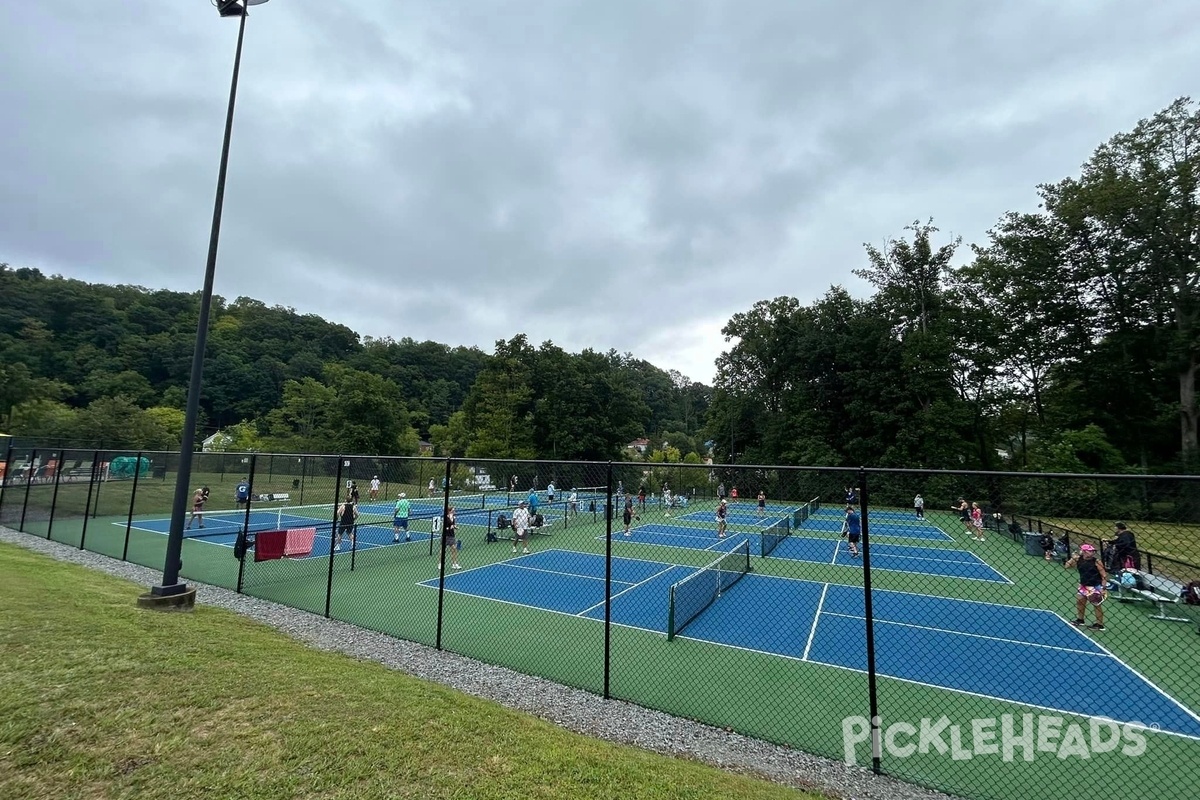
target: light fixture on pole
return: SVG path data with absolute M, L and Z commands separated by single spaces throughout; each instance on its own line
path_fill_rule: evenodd
M 203 366 L 211 305 L 225 184 L 245 24 L 249 6 L 263 4 L 268 0 L 212 0 L 221 17 L 236 17 L 240 20 L 217 185 L 205 276 L 185 414 L 180 456 L 167 543 L 162 584 L 151 588 L 150 595 L 173 596 L 188 593 L 188 586 L 179 581 L 184 523 L 187 509 L 203 372 Z

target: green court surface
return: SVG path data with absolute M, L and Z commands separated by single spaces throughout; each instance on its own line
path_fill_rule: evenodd
M 605 691 L 605 626 L 602 612 L 571 613 L 528 602 L 457 591 L 447 563 L 447 592 L 438 591 L 438 559 L 430 554 L 429 521 L 414 523 L 417 541 L 334 554 L 329 612 L 334 618 L 424 644 L 437 644 L 440 617 L 442 648 L 599 694 Z M 843 719 L 868 716 L 868 678 L 864 671 L 681 635 L 669 642 L 665 631 L 621 623 L 610 626 L 609 693 L 614 697 L 839 760 L 844 757 Z M 1134 785 L 1139 797 L 1193 798 L 1200 769 L 1200 739 L 1147 729 L 1145 753 L 1135 757 L 1116 752 L 1094 753 L 1087 759 L 1038 752 L 1032 761 L 984 754 L 961 760 L 936 752 L 900 757 L 884 754 L 882 767 L 888 773 L 965 797 L 1078 798 L 1082 786 L 1094 793 Z M 921 539 L 920 547 L 946 551 L 969 550 L 1012 583 L 987 583 L 940 575 L 878 570 L 872 574 L 874 590 L 973 601 L 997 609 L 1048 610 L 1066 620 L 1074 616 L 1074 577 L 1057 564 L 1032 557 L 1010 539 L 991 533 L 985 542 L 967 541 L 951 514 L 930 513 L 929 524 L 949 534 L 947 540 Z M 1041 674 L 1025 659 L 978 663 L 980 692 L 949 690 L 924 682 L 881 676 L 877 686 L 883 724 L 944 716 L 969 729 L 971 720 L 1053 714 L 1088 731 L 1088 718 L 993 697 L 985 690 L 990 676 L 1025 675 L 1030 682 L 1062 682 L 1094 704 L 1093 716 L 1107 716 L 1120 707 L 1102 678 L 1085 673 Z M 1082 634 L 1191 714 L 1200 708 L 1200 683 L 1195 678 L 1200 649 L 1196 626 L 1150 620 L 1147 607 L 1108 601 L 1106 632 Z M 332 560 L 322 555 L 257 563 L 247 556 L 241 581 L 244 593 L 324 615 Z M 87 521 L 85 548 L 155 568 L 162 566 L 166 537 L 137 524 L 163 517 L 157 508 L 135 516 L 127 544 L 124 514 L 102 514 Z M 549 568 L 520 572 L 520 588 L 545 593 L 555 574 L 552 552 L 603 555 L 606 546 L 604 521 L 584 512 L 564 526 L 561 520 L 531 542 Z M 699 536 L 709 523 L 671 519 L 652 509 L 635 524 L 632 537 L 613 536 L 614 557 L 695 568 L 713 561 L 718 550 L 638 539 L 639 526 L 679 525 L 682 533 Z M 752 556 L 752 574 L 841 587 L 862 587 L 862 563 L 819 563 Z M 183 543 L 183 573 L 185 578 L 235 589 L 240 565 L 228 544 L 192 537 Z M 520 557 L 507 541 L 485 544 L 484 527 L 460 523 L 462 575 L 485 568 L 503 569 Z M 749 614 L 742 623 L 779 642 L 809 635 L 809 623 L 767 602 Z M 80 517 L 67 513 L 53 521 L 53 539 L 78 546 L 83 526 Z M 865 629 L 849 626 L 845 647 L 865 647 Z M 913 651 L 912 664 L 949 658 L 952 653 Z M 666 592 L 638 600 L 653 610 L 667 605 Z M 739 583 L 699 618 L 712 614 L 741 590 Z M 813 527 L 795 534 L 836 539 L 838 534 Z M 732 526 L 733 537 L 753 532 L 753 525 Z M 869 763 L 869 751 L 858 748 L 859 763 Z M 691 506 L 693 513 L 713 506 Z

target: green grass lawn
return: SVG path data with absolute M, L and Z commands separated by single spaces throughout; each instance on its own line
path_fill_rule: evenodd
M 231 612 L 203 607 L 188 615 L 140 611 L 133 602 L 139 586 L 0 544 L 0 728 L 0 798 L 212 797 L 217 798 L 404 798 L 816 798 L 760 780 L 575 735 L 528 716 L 369 663 L 311 649 Z

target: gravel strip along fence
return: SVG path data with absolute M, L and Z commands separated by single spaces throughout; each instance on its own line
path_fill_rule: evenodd
M 834 761 L 768 743 L 617 700 L 605 700 L 600 696 L 533 677 L 521 676 L 507 669 L 484 663 L 224 589 L 188 581 L 197 588 L 197 603 L 228 609 L 261 622 L 314 647 L 377 663 L 540 718 L 573 732 L 658 753 L 682 757 L 789 786 L 855 800 L 930 800 L 949 796 Z M 0 527 L 0 540 L 39 552 L 58 560 L 78 564 L 148 587 L 161 580 L 161 572 Z

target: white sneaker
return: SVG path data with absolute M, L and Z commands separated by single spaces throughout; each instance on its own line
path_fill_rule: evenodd
M 398 536 L 395 536 L 393 540 L 394 543 L 399 543 L 400 540 Z
M 458 564 L 453 564 L 452 567 L 453 570 L 458 570 L 462 567 Z
M 512 548 L 512 552 L 515 553 L 517 552 L 517 549 L 514 545 Z
M 529 554 L 530 552 L 531 551 L 527 548 L 523 549 L 523 551 L 524 554 Z

